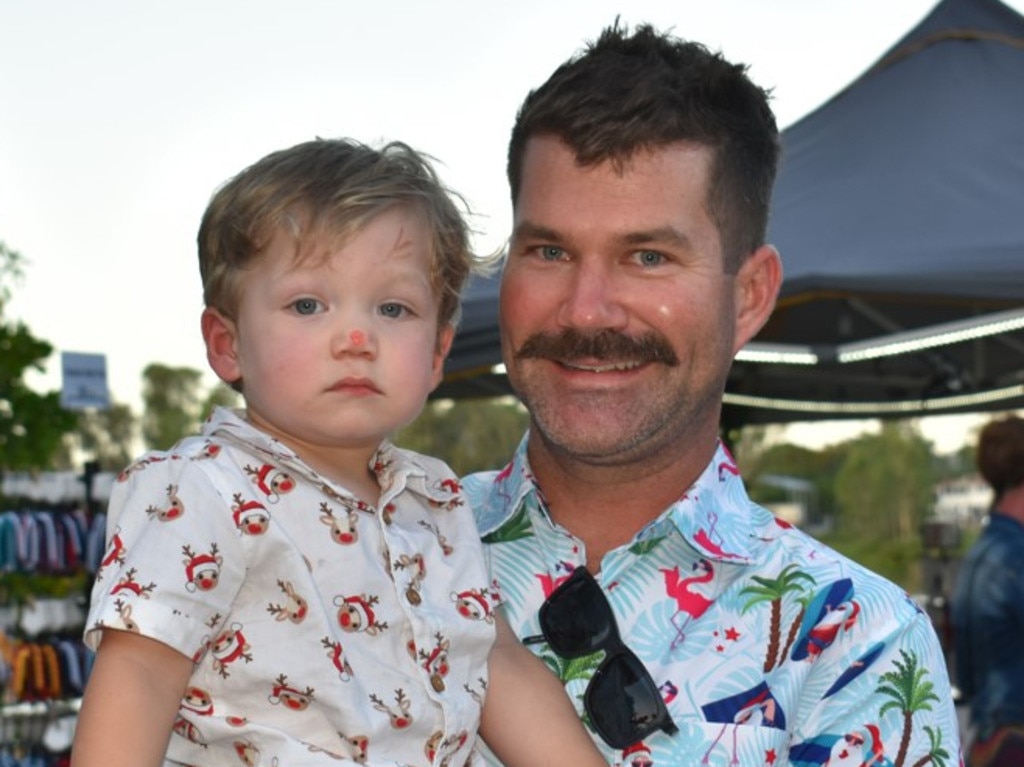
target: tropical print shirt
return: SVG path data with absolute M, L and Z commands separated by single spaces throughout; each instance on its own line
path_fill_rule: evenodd
M 989 516 L 987 525 L 961 565 L 953 595 L 952 608 L 955 635 L 956 669 L 961 688 L 969 700 L 971 719 L 981 737 L 989 737 L 998 726 L 1024 724 L 1024 575 L 1021 568 L 1024 557 L 1024 525 L 1006 514 L 994 512 Z
M 659 731 L 627 749 L 613 750 L 594 736 L 610 764 L 649 767 L 697 765 L 759 767 L 916 766 L 955 767 L 960 760 L 957 724 L 943 653 L 929 619 L 904 591 L 785 523 L 749 500 L 735 463 L 722 445 L 692 488 L 625 546 L 607 553 L 596 576 L 612 606 L 624 641 L 642 660 L 658 686 L 679 732 L 671 736 Z M 586 558 L 581 541 L 551 521 L 528 464 L 524 438 L 510 464 L 501 471 L 471 475 L 463 483 L 488 549 L 492 573 L 502 584 L 503 607 L 519 637 L 539 635 L 538 611 L 546 596 Z M 566 661 L 542 643 L 530 646 L 559 674 L 585 722 L 581 698 L 602 654 Z
M 486 661 L 495 636 L 493 594 L 474 519 L 450 470 L 442 462 L 383 443 L 370 465 L 382 488 L 378 508 L 369 506 L 307 466 L 290 449 L 260 433 L 231 411 L 217 410 L 199 436 L 186 439 L 168 452 L 149 453 L 123 472 L 113 490 L 108 518 L 109 543 L 93 591 L 85 641 L 96 648 L 104 627 L 137 631 L 194 658 L 194 671 L 179 709 L 168 753 L 170 762 L 194 765 L 458 765 L 482 762 L 474 748 L 486 678 Z

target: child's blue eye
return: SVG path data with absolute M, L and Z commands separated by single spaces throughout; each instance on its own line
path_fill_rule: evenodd
M 381 305 L 380 312 L 384 316 L 392 318 L 397 318 L 403 315 L 407 311 L 405 307 L 400 304 L 391 302 L 393 303 L 386 303 Z
M 299 298 L 292 305 L 296 313 L 302 315 L 310 315 L 314 314 L 318 311 L 320 304 L 316 299 L 308 298 Z

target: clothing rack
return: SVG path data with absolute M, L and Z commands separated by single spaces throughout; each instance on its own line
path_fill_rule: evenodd
M 59 472 L 47 475 L 5 477 L 0 502 L 0 765 L 18 767 L 59 767 L 67 763 L 74 726 L 94 656 L 81 641 L 91 585 L 105 549 L 105 514 L 97 512 L 94 485 L 98 474 L 92 466 L 81 477 Z

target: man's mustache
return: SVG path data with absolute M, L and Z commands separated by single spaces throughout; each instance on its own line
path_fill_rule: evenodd
M 672 347 L 664 337 L 652 331 L 634 337 L 606 329 L 587 334 L 574 329 L 566 329 L 556 334 L 538 333 L 528 337 L 515 353 L 515 359 L 537 358 L 563 362 L 582 360 L 631 361 L 643 363 L 660 363 L 670 366 L 678 365 L 678 359 Z

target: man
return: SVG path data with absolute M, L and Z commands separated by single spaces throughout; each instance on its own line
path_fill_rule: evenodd
M 748 80 L 743 67 L 643 25 L 631 33 L 615 25 L 526 98 L 512 133 L 508 167 L 515 221 L 499 299 L 504 356 L 511 384 L 531 413 L 530 430 L 507 468 L 466 479 L 513 629 L 556 669 L 611 764 L 818 765 L 955 764 L 960 746 L 943 655 L 929 621 L 898 588 L 784 524 L 748 500 L 735 463 L 717 438 L 723 390 L 734 354 L 756 334 L 773 309 L 781 278 L 780 256 L 763 241 L 778 154 L 778 132 L 764 92 Z
M 970 767 L 1018 767 L 1024 763 L 1024 649 L 1019 638 L 1024 620 L 1024 579 L 1019 568 L 1024 551 L 1024 419 L 1011 415 L 989 421 L 980 432 L 976 454 L 977 469 L 993 492 L 993 501 L 985 527 L 961 564 L 951 602 L 956 658 L 955 666 L 963 695 L 970 703 L 970 719 L 975 737 L 967 748 Z

